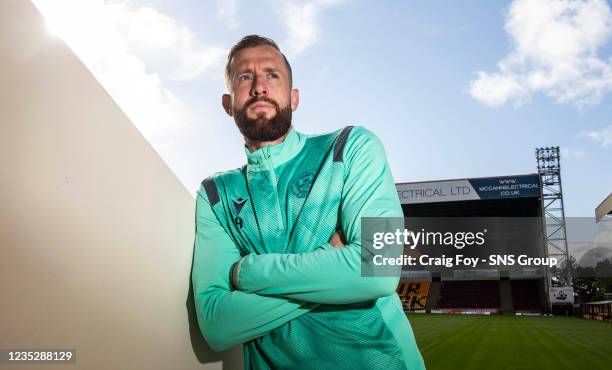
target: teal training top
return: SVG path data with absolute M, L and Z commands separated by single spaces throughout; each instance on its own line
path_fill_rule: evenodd
M 395 291 L 399 277 L 361 277 L 361 217 L 404 217 L 382 144 L 374 134 L 364 128 L 350 126 L 333 133 L 322 135 L 304 135 L 292 129 L 282 143 L 269 145 L 252 152 L 245 148 L 248 163 L 242 168 L 220 173 L 204 180 L 197 194 L 195 246 L 192 277 L 198 321 L 202 333 L 213 350 L 223 350 L 243 342 L 246 369 L 424 369 L 424 364 L 399 298 Z M 341 226 L 348 244 L 340 248 L 333 248 L 328 240 Z M 234 290 L 230 282 L 231 267 L 237 262 L 238 286 Z

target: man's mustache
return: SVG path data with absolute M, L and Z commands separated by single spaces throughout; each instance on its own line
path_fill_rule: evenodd
M 280 109 L 279 105 L 274 101 L 271 99 L 264 97 L 255 97 L 257 98 L 253 98 L 247 101 L 245 105 L 246 108 L 250 107 L 251 105 L 260 102 L 265 102 L 274 106 L 277 111 L 281 110 Z

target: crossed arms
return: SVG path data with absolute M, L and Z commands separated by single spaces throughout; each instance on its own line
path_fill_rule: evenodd
M 201 332 L 213 349 L 219 351 L 261 336 L 321 304 L 345 304 L 370 300 L 393 294 L 398 282 L 399 277 L 360 277 L 361 217 L 403 217 L 392 176 L 386 160 L 384 149 L 378 138 L 364 128 L 354 127 L 344 150 L 345 166 L 345 181 L 342 194 L 341 216 L 346 245 L 335 249 L 331 243 L 327 243 L 308 253 L 296 254 L 250 254 L 241 258 L 238 249 L 220 224 L 212 210 L 204 189 L 200 188 L 196 202 L 196 233 L 192 276 L 197 314 Z M 232 267 L 236 262 L 236 290 L 232 290 L 230 284 Z M 338 246 L 333 236 L 331 242 Z

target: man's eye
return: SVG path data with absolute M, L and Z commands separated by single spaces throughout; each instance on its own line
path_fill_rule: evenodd
M 268 75 L 269 78 L 278 78 L 280 77 L 278 73 L 274 72 L 269 72 Z
M 241 81 L 246 81 L 251 79 L 251 76 L 249 75 L 243 75 L 239 76 L 238 80 Z

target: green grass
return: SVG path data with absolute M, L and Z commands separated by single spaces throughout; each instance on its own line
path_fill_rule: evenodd
M 486 316 L 476 315 L 408 314 L 408 317 L 412 325 L 417 342 L 425 361 L 428 370 L 457 369 L 473 370 L 508 369 L 517 370 L 524 369 L 550 370 L 572 369 L 607 370 L 612 369 L 612 324 L 570 317 Z

